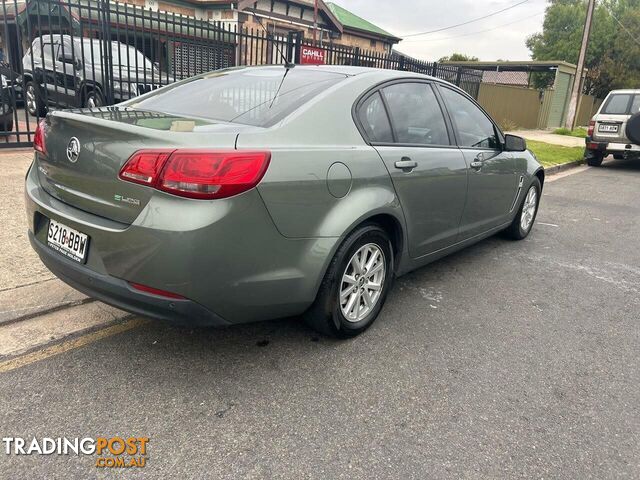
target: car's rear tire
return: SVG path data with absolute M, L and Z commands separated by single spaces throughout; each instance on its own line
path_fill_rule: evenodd
M 538 178 L 534 177 L 533 181 L 527 190 L 521 203 L 517 214 L 509 227 L 505 231 L 508 237 L 515 240 L 522 240 L 528 236 L 532 228 L 536 218 L 541 194 L 541 184 Z
M 601 166 L 604 158 L 604 153 L 600 152 L 588 150 L 585 153 L 585 160 L 588 166 L 597 167 Z
M 32 81 L 28 81 L 25 86 L 25 101 L 27 108 L 28 113 L 32 116 L 39 117 L 44 117 L 46 114 L 46 105 L 42 98 L 42 95 L 39 86 Z
M 625 158 L 624 155 L 625 154 L 615 154 L 613 155 L 614 159 L 619 160 L 623 160 Z
M 8 117 L 4 122 L 0 121 L 0 131 L 5 132 L 9 132 L 13 131 L 14 122 L 12 117 Z
M 86 92 L 83 104 L 83 108 L 98 108 L 103 107 L 105 103 L 104 98 L 102 94 L 99 89 L 95 88 Z
M 381 310 L 394 281 L 394 261 L 392 244 L 386 230 L 375 224 L 367 224 L 358 228 L 347 237 L 338 249 L 327 270 L 314 303 L 304 315 L 304 319 L 309 326 L 325 335 L 341 338 L 348 338 L 360 334 L 373 324 Z

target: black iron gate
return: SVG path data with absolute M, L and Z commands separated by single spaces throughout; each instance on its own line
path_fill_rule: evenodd
M 299 57 L 302 45 L 310 43 L 304 40 L 301 32 L 279 35 L 258 23 L 259 28 L 246 28 L 231 22 L 215 22 L 178 14 L 149 10 L 142 7 L 103 0 L 5 0 L 0 7 L 1 24 L 0 31 L 2 53 L 0 57 L 2 81 L 0 120 L 0 148 L 31 145 L 38 120 L 50 109 L 88 107 L 114 104 L 187 77 L 206 72 L 238 65 L 282 64 L 286 61 L 295 62 Z M 475 96 L 481 79 L 480 73 L 460 67 L 436 65 L 395 53 L 383 54 L 346 46 L 324 44 L 326 64 L 356 65 L 413 71 L 433 75 L 459 85 Z

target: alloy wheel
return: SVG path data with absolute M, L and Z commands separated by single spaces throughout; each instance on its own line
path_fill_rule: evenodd
M 535 186 L 531 186 L 526 196 L 522 211 L 520 223 L 521 228 L 525 233 L 530 229 L 536 212 L 537 204 L 537 190 Z
M 341 311 L 346 320 L 353 323 L 361 321 L 372 311 L 380 299 L 386 275 L 386 263 L 384 253 L 380 247 L 372 242 L 358 249 L 351 258 L 344 272 L 340 283 L 339 300 Z
M 28 85 L 26 91 L 27 109 L 31 115 L 37 115 L 37 106 L 35 89 L 33 85 Z

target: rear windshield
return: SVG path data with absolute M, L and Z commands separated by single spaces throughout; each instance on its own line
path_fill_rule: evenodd
M 619 93 L 621 94 L 613 94 L 609 96 L 603 108 L 601 113 L 606 114 L 613 114 L 628 115 L 637 113 L 640 109 L 640 94 L 630 94 L 632 93 L 625 94 Z
M 347 77 L 345 75 L 317 70 L 294 68 L 289 70 L 286 76 L 284 67 L 269 67 L 237 70 L 217 71 L 195 77 L 172 85 L 141 101 L 131 101 L 128 105 L 137 109 L 157 111 L 184 116 L 196 117 L 266 127 L 272 125 L 294 111 L 319 93 Z

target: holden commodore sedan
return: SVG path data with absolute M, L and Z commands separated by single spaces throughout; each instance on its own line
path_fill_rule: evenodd
M 318 331 L 340 337 L 354 336 L 369 327 L 378 316 L 396 277 L 503 230 L 510 238 L 524 239 L 533 228 L 545 173 L 521 138 L 503 134 L 494 121 L 464 91 L 435 78 L 406 72 L 349 67 L 268 66 L 217 71 L 184 80 L 113 107 L 51 112 L 40 124 L 35 136 L 35 159 L 25 181 L 30 242 L 46 266 L 61 279 L 86 294 L 123 309 L 155 318 L 214 326 L 301 315 Z

